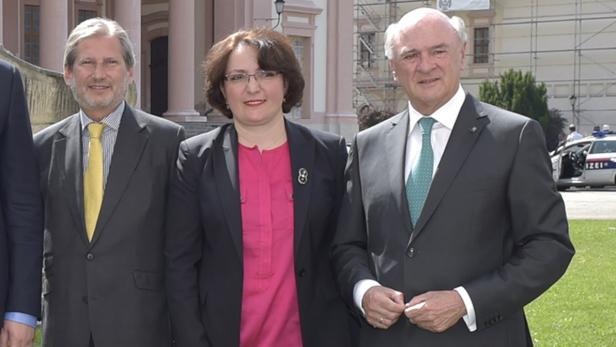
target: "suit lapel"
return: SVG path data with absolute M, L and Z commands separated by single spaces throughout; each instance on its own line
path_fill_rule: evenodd
M 395 208 L 399 211 L 403 219 L 403 224 L 410 227 L 406 229 L 411 231 L 411 222 L 406 193 L 404 174 L 405 173 L 406 145 L 408 136 L 409 116 L 408 110 L 401 113 L 396 119 L 391 122 L 391 127 L 386 134 L 386 149 L 387 171 Z
M 474 146 L 480 134 L 489 122 L 487 115 L 483 111 L 481 105 L 471 96 L 467 94 L 466 98 L 455 123 L 438 168 L 433 180 L 420 217 L 409 244 L 419 235 L 449 188 Z
M 62 136 L 55 141 L 53 148 L 52 158 L 64 158 L 61 181 L 63 187 L 66 187 L 65 196 L 69 203 L 71 214 L 77 227 L 74 229 L 79 235 L 85 245 L 90 244 L 86 237 L 83 207 L 83 180 L 82 149 L 80 119 L 78 114 L 72 116 L 67 123 L 59 132 Z
M 145 126 L 137 114 L 127 105 L 123 113 L 118 132 L 110 166 L 106 187 L 105 188 L 103 200 L 94 235 L 91 244 L 92 245 L 98 240 L 106 224 L 117 207 L 122 195 L 126 193 L 128 184 L 135 170 L 139 164 L 144 149 L 149 139 L 149 134 Z
M 214 146 L 214 168 L 216 183 L 216 187 L 219 194 L 219 200 L 222 206 L 232 239 L 236 249 L 239 259 L 243 259 L 241 212 L 241 208 L 238 173 L 237 157 L 238 145 L 237 133 L 232 125 L 221 127 L 222 144 L 219 143 Z
M 304 135 L 298 126 L 290 122 L 285 120 L 290 156 L 291 166 L 291 178 L 293 186 L 294 220 L 294 246 L 295 254 L 299 254 L 298 250 L 301 242 L 304 230 L 310 204 L 311 190 L 314 172 L 314 165 L 315 143 L 313 138 Z M 307 174 L 307 180 L 299 179 L 300 171 Z

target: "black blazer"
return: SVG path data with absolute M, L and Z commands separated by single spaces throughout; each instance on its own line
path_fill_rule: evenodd
M 36 163 L 33 149 L 30 123 L 20 73 L 12 66 L 0 60 L 0 327 L 3 326 L 5 311 L 26 313 L 36 317 L 40 316 L 41 266 L 43 236 L 42 231 L 43 214 L 41 197 L 36 172 Z
M 96 347 L 170 346 L 170 335 L 164 285 L 163 231 L 169 178 L 172 173 L 179 143 L 184 137 L 184 130 L 179 125 L 131 108 L 127 105 L 121 119 L 110 167 L 101 209 L 92 241 L 87 240 L 83 212 L 83 192 L 81 126 L 78 113 L 36 134 L 34 139 L 40 171 L 40 181 L 44 196 L 45 216 L 43 311 L 43 346 L 50 347 L 87 346 L 91 333 Z
M 243 275 L 242 254 L 242 229 L 237 156 L 238 140 L 234 125 L 228 124 L 211 132 L 188 139 L 181 144 L 176 177 L 173 182 L 170 197 L 166 245 L 168 295 L 174 335 L 178 347 L 201 347 L 205 346 L 226 347 L 239 346 Z M 330 262 L 329 251 L 335 228 L 338 204 L 343 192 L 343 173 L 347 154 L 344 140 L 338 136 L 313 130 L 287 121 L 286 128 L 292 167 L 294 210 L 294 258 L 302 337 L 304 347 L 350 346 L 349 319 L 346 308 L 339 296 Z M 307 184 L 300 184 L 297 179 L 299 168 L 308 170 Z
M 450 290 L 460 285 L 466 289 L 474 305 L 478 330 L 470 334 L 462 319 L 444 333 L 435 334 L 411 325 L 405 316 L 387 331 L 371 328 L 363 318 L 359 346 L 526 346 L 531 341 L 522 307 L 542 293 L 564 273 L 574 253 L 569 237 L 564 205 L 552 181 L 551 168 L 541 128 L 538 123 L 528 118 L 479 102 L 467 94 L 434 178 L 416 228 L 412 231 L 404 185 L 404 168 L 406 141 L 408 133 L 408 110 L 357 135 L 346 175 L 347 191 L 343 203 L 333 254 L 338 277 L 344 297 L 352 304 L 352 291 L 355 284 L 361 279 L 373 279 L 388 287 L 401 291 L 406 301 L 419 294 L 433 290 Z

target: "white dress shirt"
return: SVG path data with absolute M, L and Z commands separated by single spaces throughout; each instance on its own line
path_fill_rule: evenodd
M 567 142 L 571 142 L 577 140 L 582 139 L 584 136 L 580 133 L 576 131 L 573 131 L 568 135 L 566 140 Z
M 429 116 L 436 120 L 431 133 L 431 143 L 434 157 L 433 178 L 436 173 L 441 159 L 455 123 L 466 97 L 464 91 L 460 85 L 455 95 L 444 105 Z M 409 117 L 409 132 L 406 144 L 406 152 L 404 173 L 406 183 L 412 168 L 416 165 L 421 150 L 422 134 L 418 121 L 423 115 L 414 109 L 410 102 L 408 103 Z M 461 286 L 454 288 L 461 297 L 465 305 L 467 314 L 462 317 L 471 333 L 477 329 L 474 307 L 470 298 L 466 290 Z M 363 297 L 368 289 L 374 286 L 380 286 L 379 282 L 372 280 L 360 280 L 354 287 L 353 295 L 355 303 L 362 312 L 365 313 L 362 306 Z M 409 301 L 411 298 L 404 298 Z

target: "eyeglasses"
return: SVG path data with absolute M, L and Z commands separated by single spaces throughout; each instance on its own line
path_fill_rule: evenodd
M 252 76 L 257 82 L 273 80 L 280 73 L 279 71 L 265 70 L 258 70 L 254 72 L 256 73 L 250 74 L 242 72 L 236 72 L 230 73 L 225 75 L 225 80 L 231 84 L 235 85 L 239 85 L 248 84 Z

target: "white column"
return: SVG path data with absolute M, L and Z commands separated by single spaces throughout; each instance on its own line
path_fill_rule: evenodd
M 65 0 L 45 0 L 41 1 L 40 12 L 40 63 L 42 67 L 57 71 L 63 71 L 63 57 L 65 44 L 68 33 L 68 2 Z
M 127 32 L 132 43 L 136 60 L 133 69 L 133 77 L 137 90 L 137 98 L 135 106 L 140 109 L 141 105 L 141 55 L 141 0 L 115 0 L 114 4 L 115 12 L 115 19 Z
M 357 130 L 357 118 L 352 107 L 353 67 L 349 62 L 353 61 L 353 11 L 353 5 L 351 1 L 328 1 L 327 40 L 327 79 L 326 115 L 330 121 L 328 130 L 339 134 L 350 140 Z
M 0 0 L 0 46 L 3 46 L 3 0 Z
M 168 48 L 168 110 L 163 115 L 175 121 L 187 121 L 194 120 L 199 114 L 194 108 L 195 100 L 194 96 L 195 80 L 195 76 L 200 76 L 199 71 L 194 71 L 195 51 L 195 5 L 194 0 L 169 0 L 169 25 Z

